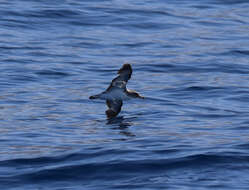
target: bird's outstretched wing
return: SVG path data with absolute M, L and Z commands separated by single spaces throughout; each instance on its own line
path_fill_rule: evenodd
M 112 118 L 116 116 L 121 111 L 122 103 L 123 105 L 122 100 L 106 100 L 106 105 L 108 106 L 108 110 L 106 110 L 107 119 L 108 118 Z
M 132 73 L 132 68 L 130 64 L 125 64 L 119 69 L 118 74 L 119 74 L 116 78 L 115 77 L 112 81 L 110 85 L 107 90 L 109 90 L 113 87 L 121 88 L 122 89 L 126 89 L 126 85 L 128 81 L 131 77 Z

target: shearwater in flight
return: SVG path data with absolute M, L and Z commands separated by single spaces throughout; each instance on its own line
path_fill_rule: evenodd
M 106 106 L 107 104 L 108 108 L 106 111 L 107 118 L 113 118 L 118 115 L 121 110 L 121 108 L 123 104 L 123 100 L 127 100 L 131 98 L 139 98 L 144 99 L 144 97 L 143 97 L 133 90 L 126 89 L 126 85 L 132 74 L 132 68 L 130 64 L 124 64 L 120 69 L 118 72 L 118 76 L 112 80 L 112 81 L 108 88 L 103 92 L 99 94 L 88 97 L 91 99 L 99 99 L 106 100 Z

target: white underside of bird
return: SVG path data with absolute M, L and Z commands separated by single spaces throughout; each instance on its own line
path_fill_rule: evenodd
M 99 99 L 106 100 L 128 100 L 132 98 L 128 96 L 127 95 L 122 89 L 115 89 L 113 90 L 108 91 L 110 92 L 105 92 L 99 95 Z

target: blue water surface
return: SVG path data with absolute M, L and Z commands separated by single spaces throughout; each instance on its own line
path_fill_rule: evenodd
M 190 190 L 196 189 L 205 190 L 215 189 L 228 190 L 249 189 L 249 6 L 249 2 L 245 0 L 205 0 L 201 1 L 191 0 L 83 0 L 1 0 L 0 5 L 0 164 L 0 189 L 23 190 L 56 190 L 73 189 L 96 190 L 126 189 L 133 190 L 177 189 Z M 107 120 L 105 114 L 106 106 L 104 101 L 92 101 L 87 98 L 106 89 L 123 63 L 131 63 L 133 68 L 133 75 L 128 84 L 128 88 L 135 89 L 147 98 L 139 101 L 133 100 L 125 102 L 121 112 L 116 119 Z

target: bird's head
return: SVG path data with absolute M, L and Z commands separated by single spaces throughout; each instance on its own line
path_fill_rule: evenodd
M 118 74 L 121 74 L 123 72 L 128 72 L 132 73 L 132 69 L 131 65 L 126 63 L 127 64 L 123 64 L 123 66 L 119 69 Z
M 130 97 L 134 98 L 138 98 L 143 99 L 145 98 L 138 93 L 132 90 L 129 90 L 128 92 Z

